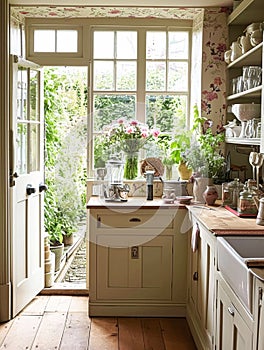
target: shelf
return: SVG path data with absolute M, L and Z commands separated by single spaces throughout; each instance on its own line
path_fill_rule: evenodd
M 250 18 L 254 18 L 254 22 L 263 22 L 264 17 L 263 12 L 263 0 L 243 0 L 228 17 L 228 25 L 232 24 L 233 25 L 246 25 L 250 24 Z
M 236 137 L 230 137 L 225 139 L 225 142 L 229 144 L 233 144 L 250 145 L 260 145 L 260 138 L 247 138 L 247 139 Z
M 262 52 L 263 42 L 261 42 L 261 43 L 254 47 L 243 55 L 241 56 L 237 59 L 230 63 L 227 67 L 229 69 L 233 68 L 237 68 L 249 65 L 256 65 L 260 66 L 261 64 L 262 56 Z
M 240 93 L 235 94 L 227 96 L 227 100 L 230 101 L 242 98 L 259 98 L 261 97 L 262 85 L 261 85 L 254 88 L 244 91 Z

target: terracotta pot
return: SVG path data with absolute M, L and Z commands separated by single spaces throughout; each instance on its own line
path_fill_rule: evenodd
M 63 242 L 65 246 L 69 246 L 73 245 L 73 234 L 69 235 L 63 235 Z

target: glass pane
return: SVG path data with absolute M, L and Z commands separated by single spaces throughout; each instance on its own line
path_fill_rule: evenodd
M 94 63 L 94 89 L 97 90 L 113 90 L 114 88 L 114 81 L 113 77 L 114 73 L 113 68 L 114 68 L 112 60 L 111 62 L 107 61 L 97 61 L 95 62 Z
M 39 120 L 39 72 L 37 71 L 31 70 L 30 73 L 30 114 L 29 118 L 32 120 Z
M 179 132 L 186 127 L 187 103 L 187 97 L 180 95 L 171 96 L 157 95 L 146 95 L 146 108 L 147 124 L 151 127 L 155 127 L 159 128 L 161 132 Z
M 136 62 L 127 61 L 119 62 L 121 61 L 117 62 L 117 78 L 116 76 L 117 84 L 117 90 L 136 90 L 136 71 L 137 65 L 136 67 Z
M 93 51 L 94 49 L 93 56 L 96 59 L 102 58 L 100 59 L 113 58 L 114 58 L 114 31 L 95 31 L 94 34 L 94 44 Z
M 166 74 L 166 67 L 165 62 L 147 62 L 146 65 L 146 90 L 151 91 L 161 91 L 165 90 Z
M 35 30 L 34 33 L 34 52 L 55 52 L 55 30 Z
M 27 124 L 18 123 L 17 126 L 16 150 L 16 167 L 17 171 L 19 174 L 23 174 L 27 173 L 27 145 L 28 133 Z
M 146 54 L 146 58 L 149 59 L 162 59 L 166 58 L 166 32 L 147 32 Z
M 29 127 L 30 131 L 29 132 L 29 151 L 28 149 L 29 155 L 29 167 L 28 172 L 33 171 L 39 170 L 39 131 L 40 125 L 38 124 L 30 124 Z
M 137 57 L 137 32 L 122 31 L 118 31 L 117 34 L 117 43 L 116 47 L 117 53 L 117 58 L 120 59 L 126 59 L 124 58 L 131 59 L 136 59 Z
M 189 33 L 187 32 L 169 32 L 169 53 L 168 58 L 171 59 L 186 59 L 188 58 L 189 38 Z
M 188 87 L 188 64 L 185 62 L 171 62 L 170 64 L 169 62 L 168 82 L 168 90 L 171 91 L 187 91 Z
M 78 50 L 78 31 L 76 30 L 58 30 L 57 33 L 57 52 L 77 52 Z
M 19 68 L 18 74 L 17 89 L 17 119 L 22 120 L 26 120 L 27 118 L 27 93 L 28 77 L 28 73 L 27 69 L 20 67 Z
M 94 121 L 94 131 L 98 132 L 102 131 L 103 127 L 120 118 L 124 118 L 128 120 L 135 118 L 135 109 L 136 95 L 94 95 L 94 113 L 93 117 Z

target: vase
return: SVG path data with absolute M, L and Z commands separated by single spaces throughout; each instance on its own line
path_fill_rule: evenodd
M 165 170 L 166 180 L 171 180 L 172 178 L 172 165 L 165 165 Z
M 138 175 L 138 153 L 127 153 L 125 158 L 124 173 L 124 178 L 130 180 L 131 180 L 135 179 Z
M 203 194 L 203 197 L 207 205 L 214 205 L 215 202 L 218 197 L 218 193 L 216 187 L 213 185 L 207 185 L 206 189 Z
M 205 202 L 203 195 L 208 185 L 212 185 L 213 183 L 213 182 L 212 178 L 208 178 L 198 177 L 196 178 L 194 178 L 193 188 L 193 192 L 194 200 L 196 202 L 206 203 Z
M 192 174 L 192 169 L 187 167 L 186 163 L 185 162 L 181 162 L 178 167 L 178 172 L 180 176 L 180 179 L 183 180 L 189 180 Z

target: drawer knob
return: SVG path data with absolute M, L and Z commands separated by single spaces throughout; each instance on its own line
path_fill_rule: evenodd
M 196 281 L 198 281 L 198 272 L 196 272 L 198 271 L 194 272 L 193 276 L 193 280 Z

